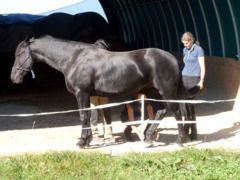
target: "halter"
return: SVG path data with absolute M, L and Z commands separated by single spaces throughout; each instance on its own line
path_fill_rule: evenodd
M 31 72 L 33 80 L 34 78 L 35 80 L 35 75 L 32 68 L 31 67 L 28 69 L 24 68 L 23 65 L 28 61 L 26 60 L 30 59 L 30 51 L 29 47 L 27 48 L 28 52 L 27 56 L 23 63 L 19 66 L 13 66 L 13 69 L 15 69 L 27 72 Z

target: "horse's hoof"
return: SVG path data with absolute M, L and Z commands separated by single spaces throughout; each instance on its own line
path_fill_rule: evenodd
M 178 136 L 176 143 L 178 144 L 182 144 L 187 142 L 187 136 Z
M 153 141 L 149 140 L 146 140 L 144 141 L 145 147 L 149 148 L 147 147 L 152 147 L 153 145 Z
M 197 134 L 190 134 L 190 136 L 189 136 L 191 141 L 193 141 L 197 140 Z
M 132 142 L 133 140 L 133 139 L 132 135 L 125 135 L 125 139 L 128 141 Z
M 90 138 L 84 138 L 86 139 L 81 138 L 79 142 L 78 141 L 77 146 L 81 147 L 79 148 L 89 147 L 90 145 L 91 140 L 92 142 L 92 136 L 88 137 Z
M 133 139 L 132 135 L 131 130 L 130 131 L 127 127 L 124 131 L 124 135 L 126 140 L 132 142 L 133 140 Z
M 86 142 L 85 141 L 81 139 L 77 144 L 77 146 L 78 146 L 83 149 L 86 145 Z

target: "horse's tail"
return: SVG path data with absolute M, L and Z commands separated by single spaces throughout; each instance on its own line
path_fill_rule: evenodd
M 187 89 L 185 88 L 182 80 L 182 76 L 179 77 L 181 77 L 179 82 L 178 89 L 178 93 L 177 91 L 178 95 L 178 98 L 181 100 L 183 100 L 187 97 L 188 93 Z M 185 103 L 180 103 L 180 110 L 182 115 L 185 116 L 187 115 L 187 111 Z
M 178 98 L 181 100 L 187 99 L 191 99 L 195 97 L 196 97 L 196 95 L 200 92 L 200 88 L 199 86 L 195 86 L 192 88 L 187 90 L 184 85 L 182 80 L 182 76 L 179 77 L 181 77 L 180 80 L 178 88 Z M 180 103 L 180 108 L 182 115 L 186 116 L 185 115 L 187 114 L 186 103 Z

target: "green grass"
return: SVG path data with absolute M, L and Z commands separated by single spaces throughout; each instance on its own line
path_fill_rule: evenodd
M 63 180 L 80 179 L 91 179 L 95 180 L 100 179 L 106 180 L 111 179 L 117 180 L 130 179 L 171 179 L 193 179 L 191 180 L 200 179 L 210 179 L 222 180 L 229 179 L 240 179 L 240 153 L 215 150 L 211 150 L 183 149 L 184 150 L 172 152 L 151 153 L 142 154 L 134 153 L 118 156 L 112 156 L 95 153 L 86 154 L 86 153 L 67 152 L 57 153 L 49 153 L 38 155 L 25 155 L 6 158 L 0 158 L 0 180 L 9 180 L 7 179 L 16 180 L 21 179 L 26 180 L 31 179 L 52 180 L 59 179 Z

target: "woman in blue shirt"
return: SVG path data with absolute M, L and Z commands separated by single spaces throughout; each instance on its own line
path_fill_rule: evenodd
M 205 69 L 205 60 L 204 51 L 197 41 L 195 41 L 193 34 L 189 32 L 185 32 L 181 37 L 181 41 L 184 45 L 183 54 L 184 67 L 182 71 L 182 77 L 183 83 L 186 89 L 190 90 L 198 85 L 200 92 L 204 89 Z M 190 137 L 193 140 L 197 139 L 197 133 L 196 124 L 186 124 L 184 125 L 185 129 L 185 131 L 188 135 L 189 131 L 189 127 L 191 128 L 191 132 Z M 187 120 L 196 120 L 194 104 L 187 104 L 188 113 Z

